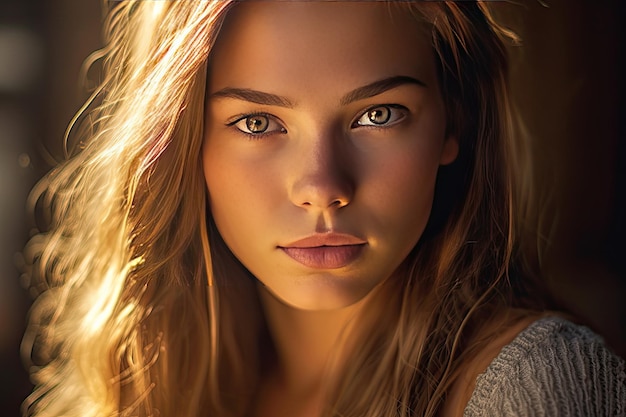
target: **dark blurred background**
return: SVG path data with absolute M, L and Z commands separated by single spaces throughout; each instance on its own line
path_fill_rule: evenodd
M 514 2 L 493 2 L 502 21 L 518 33 L 523 41 L 521 46 L 512 47 L 512 87 L 515 101 L 525 121 L 533 146 L 535 166 L 546 215 L 542 230 L 547 248 L 543 263 L 544 272 L 563 306 L 573 311 L 605 338 L 608 344 L 622 356 L 626 356 L 626 204 L 626 138 L 624 63 L 626 38 L 622 23 L 626 20 L 625 5 L 619 0 L 580 1 L 546 0 L 547 7 L 537 0 L 519 0 Z M 36 180 L 49 170 L 53 159 L 62 155 L 62 137 L 68 123 L 87 96 L 84 86 L 78 80 L 83 59 L 100 46 L 102 11 L 99 0 L 1 0 L 0 5 L 0 416 L 17 417 L 19 405 L 31 388 L 18 351 L 31 298 L 21 285 L 15 259 L 28 238 L 32 224 L 26 211 L 26 196 Z

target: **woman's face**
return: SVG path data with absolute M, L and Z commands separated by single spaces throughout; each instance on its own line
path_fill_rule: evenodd
M 243 2 L 230 12 L 210 58 L 203 161 L 212 214 L 224 241 L 240 261 L 254 274 L 270 293 L 287 304 L 301 309 L 331 309 L 345 307 L 359 301 L 392 274 L 419 240 L 429 217 L 438 167 L 453 161 L 458 151 L 457 140 L 445 136 L 445 117 L 433 53 L 425 31 L 411 15 L 379 2 Z

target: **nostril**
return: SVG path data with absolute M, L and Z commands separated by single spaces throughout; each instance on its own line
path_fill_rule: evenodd
M 349 203 L 348 202 L 340 199 L 335 199 L 334 202 L 333 200 L 329 206 L 329 207 L 340 208 L 345 206 Z
M 336 209 L 341 208 L 348 205 L 349 201 L 346 199 L 337 198 L 337 199 L 332 200 L 329 204 L 325 205 L 319 205 L 320 208 L 332 208 Z M 300 204 L 303 207 L 310 207 L 317 206 L 317 204 L 313 204 L 313 203 L 309 201 L 305 201 Z
M 346 177 L 345 173 L 332 170 L 316 170 L 315 172 L 307 173 L 289 185 L 288 194 L 290 201 L 295 205 L 308 210 L 315 208 L 323 210 L 332 209 L 338 209 L 350 204 L 354 191 L 354 185 L 350 179 Z

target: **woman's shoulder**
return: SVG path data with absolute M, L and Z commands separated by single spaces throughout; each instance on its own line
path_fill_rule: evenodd
M 465 408 L 464 417 L 489 416 L 540 416 L 626 416 L 626 375 L 625 362 L 610 350 L 599 336 L 586 327 L 578 325 L 561 317 L 549 316 L 534 321 L 523 330 L 509 343 L 504 346 L 482 374 L 476 378 L 474 390 Z

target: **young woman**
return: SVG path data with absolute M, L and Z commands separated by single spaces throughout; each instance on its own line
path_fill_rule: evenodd
M 76 151 L 46 178 L 35 194 L 49 214 L 50 226 L 26 248 L 33 264 L 33 287 L 39 290 L 24 343 L 36 388 L 23 407 L 26 416 L 334 416 L 625 415 L 626 395 L 624 365 L 592 332 L 546 311 L 545 297 L 530 248 L 523 239 L 520 220 L 532 218 L 515 143 L 506 89 L 505 31 L 496 24 L 482 2 L 230 2 L 223 1 L 113 2 L 110 6 L 103 62 L 104 80 L 82 122 Z

